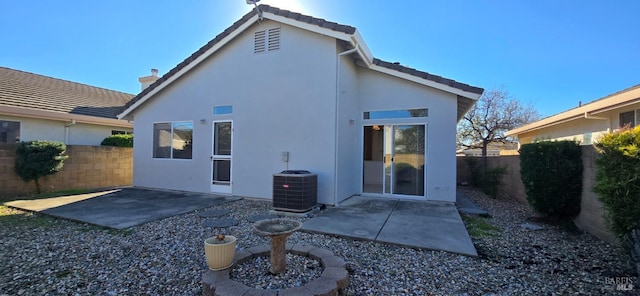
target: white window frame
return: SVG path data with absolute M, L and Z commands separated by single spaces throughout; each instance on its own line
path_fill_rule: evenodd
M 233 141 L 234 137 L 233 138 L 234 131 L 233 120 L 229 119 L 221 119 L 219 120 L 214 120 L 212 123 L 212 127 L 211 160 L 211 173 L 210 178 L 211 182 L 211 192 L 215 193 L 224 194 L 232 194 L 233 190 L 233 153 L 234 145 Z M 229 155 L 221 155 L 215 154 L 215 142 L 216 138 L 215 131 L 215 127 L 216 123 L 231 123 L 231 139 L 230 137 L 231 145 Z M 226 160 L 230 161 L 229 180 L 228 184 L 217 183 L 213 183 L 213 177 L 214 179 L 213 170 L 215 160 Z

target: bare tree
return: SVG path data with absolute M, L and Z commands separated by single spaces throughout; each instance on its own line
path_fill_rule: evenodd
M 472 149 L 477 148 L 482 148 L 482 157 L 487 157 L 487 147 L 489 143 L 504 143 L 512 141 L 503 135 L 507 131 L 519 127 L 531 122 L 538 120 L 539 116 L 538 112 L 529 104 L 523 104 L 510 96 L 506 90 L 500 89 L 486 91 L 480 98 L 476 104 L 470 109 L 459 123 L 457 127 L 457 141 L 459 146 Z

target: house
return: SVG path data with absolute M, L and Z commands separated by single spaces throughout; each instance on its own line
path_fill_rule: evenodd
M 487 146 L 487 156 L 492 157 L 508 155 L 518 155 L 518 144 L 513 142 L 507 142 L 503 143 L 499 142 L 490 142 Z M 457 151 L 457 155 L 459 156 L 482 157 L 482 148 L 459 148 Z M 477 145 L 481 147 L 481 144 Z
M 483 89 L 393 63 L 374 58 L 356 28 L 264 5 L 259 5 L 139 94 L 126 105 L 119 118 L 134 120 L 134 131 L 138 136 L 134 146 L 134 186 L 272 198 L 272 174 L 287 170 L 308 170 L 318 175 L 318 203 L 333 204 L 357 194 L 449 201 L 455 201 L 456 181 L 456 123 L 481 96 Z
M 39 140 L 47 140 L 58 141 L 73 145 L 99 145 L 104 138 L 113 134 L 133 132 L 133 124 L 127 121 L 117 119 L 118 111 L 134 96 L 129 94 L 45 76 L 12 69 L 0 66 L 0 143 L 14 143 L 22 141 Z
M 520 145 L 540 140 L 570 140 L 577 141 L 583 145 L 592 145 L 602 135 L 626 126 L 634 127 L 640 124 L 640 85 L 636 85 L 594 101 L 543 119 L 509 131 L 504 134 L 508 136 L 517 137 Z
M 592 144 L 597 142 L 598 137 L 626 126 L 634 127 L 640 124 L 640 84 L 594 101 L 526 125 L 506 132 L 507 136 L 517 137 L 520 145 L 543 140 L 565 140 L 578 141 L 582 146 L 583 176 L 583 186 L 580 205 L 580 212 L 574 221 L 578 227 L 608 242 L 616 242 L 615 237 L 607 227 L 606 212 L 597 195 L 591 190 L 595 184 L 597 169 L 596 161 L 598 154 Z M 520 191 L 524 196 L 524 187 Z

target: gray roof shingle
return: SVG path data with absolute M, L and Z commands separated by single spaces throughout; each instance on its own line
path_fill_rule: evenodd
M 477 94 L 482 94 L 484 90 L 483 88 L 476 87 L 466 84 L 458 82 L 454 80 L 431 74 L 427 72 L 421 71 L 415 69 L 400 65 L 399 63 L 393 63 L 380 60 L 381 59 L 374 58 L 373 63 L 379 66 L 394 70 L 414 76 L 420 77 L 425 79 L 446 85 L 455 88 L 465 91 Z
M 115 119 L 122 107 L 131 99 L 133 95 L 97 87 L 50 77 L 12 69 L 0 66 L 0 105 L 66 113 L 78 114 Z

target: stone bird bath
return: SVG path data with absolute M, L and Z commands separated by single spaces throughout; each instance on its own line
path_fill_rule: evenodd
M 269 219 L 258 221 L 253 224 L 254 230 L 258 235 L 264 236 L 268 236 L 271 238 L 270 261 L 270 273 L 275 274 L 286 272 L 286 250 L 285 246 L 286 242 L 286 238 L 296 231 L 301 228 L 302 224 L 299 222 L 294 220 L 279 218 Z

